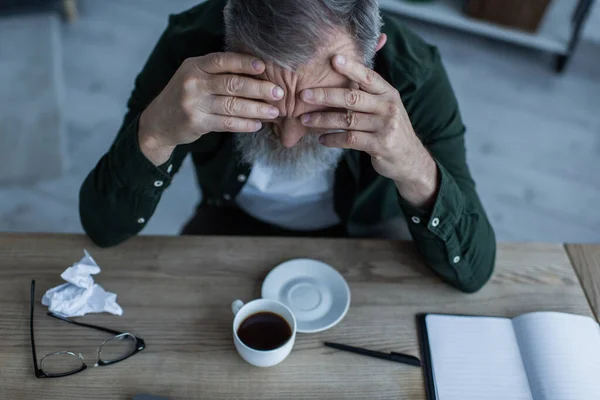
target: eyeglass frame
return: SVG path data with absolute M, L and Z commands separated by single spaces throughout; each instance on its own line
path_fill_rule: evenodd
M 70 351 L 62 351 L 50 353 L 44 356 L 40 361 L 39 367 L 37 360 L 37 354 L 35 344 L 33 323 L 34 315 L 35 293 L 35 280 L 31 280 L 30 311 L 30 334 L 33 360 L 35 375 L 38 378 L 56 378 L 70 376 L 83 371 L 88 368 L 82 355 L 74 353 Z M 48 316 L 79 326 L 85 327 L 112 334 L 113 336 L 105 340 L 98 348 L 98 360 L 93 367 L 112 365 L 131 357 L 136 354 L 145 349 L 145 340 L 130 333 L 117 331 L 112 329 L 75 321 L 51 312 L 47 312 Z M 127 335 L 131 336 L 135 340 L 136 344 L 134 351 L 130 354 L 118 359 L 109 361 L 103 361 L 100 357 L 102 347 L 109 341 L 121 336 L 122 337 Z M 82 364 L 79 369 L 64 373 L 56 374 L 47 374 L 40 368 L 43 364 L 43 360 L 47 357 L 53 355 L 59 355 L 66 354 L 79 358 Z

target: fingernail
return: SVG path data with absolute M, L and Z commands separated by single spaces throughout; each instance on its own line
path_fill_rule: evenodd
M 279 87 L 275 87 L 272 89 L 272 93 L 273 97 L 277 98 L 278 99 L 282 97 L 283 97 L 284 93 L 283 89 Z
M 301 122 L 304 124 L 308 123 L 310 121 L 311 117 L 311 115 L 309 114 L 305 114 L 301 116 Z
M 259 121 L 256 121 L 255 124 L 255 131 L 259 130 L 260 128 L 261 130 L 262 125 L 263 124 Z
M 335 58 L 335 62 L 339 65 L 344 65 L 346 62 L 346 58 L 344 56 L 338 55 Z
M 279 111 L 278 109 L 274 107 L 270 107 L 269 110 L 269 115 L 273 117 L 277 117 L 279 115 Z
M 313 97 L 313 91 L 311 89 L 307 89 L 302 92 L 303 98 L 303 99 L 308 100 L 312 99 Z
M 318 141 L 321 145 L 322 144 L 324 143 L 324 138 L 323 136 L 319 136 Z
M 260 70 L 262 67 L 262 62 L 260 60 L 256 59 L 255 58 L 252 62 L 252 67 L 256 70 Z

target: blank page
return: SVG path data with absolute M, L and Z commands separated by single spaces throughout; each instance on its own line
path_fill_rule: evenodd
M 513 324 L 524 362 L 533 395 L 535 400 L 600 400 L 600 327 L 595 321 L 588 317 L 552 312 L 538 312 L 523 315 L 514 319 Z
M 437 399 L 442 400 L 533 400 L 511 320 L 503 318 L 485 317 L 453 316 L 430 314 L 426 316 L 426 323 Z

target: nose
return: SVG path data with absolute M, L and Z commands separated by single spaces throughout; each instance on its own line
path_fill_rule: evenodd
M 306 128 L 301 122 L 299 118 L 283 118 L 281 125 L 280 140 L 284 147 L 289 148 L 293 147 L 307 132 Z

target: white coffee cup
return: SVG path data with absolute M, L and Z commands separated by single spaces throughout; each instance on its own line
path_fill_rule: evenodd
M 283 361 L 290 353 L 294 345 L 296 334 L 296 321 L 294 316 L 290 309 L 285 305 L 277 301 L 265 299 L 256 299 L 245 304 L 240 300 L 235 300 L 231 306 L 234 315 L 233 326 L 233 332 L 234 344 L 239 355 L 246 361 L 254 366 L 263 367 L 268 367 L 276 365 Z M 260 312 L 270 312 L 278 315 L 285 319 L 291 329 L 292 334 L 287 342 L 276 349 L 270 350 L 259 350 L 249 347 L 241 341 L 237 333 L 240 326 L 248 317 Z

